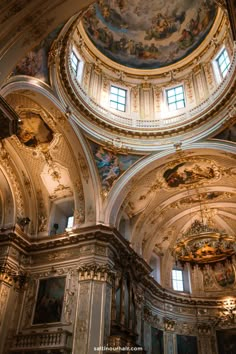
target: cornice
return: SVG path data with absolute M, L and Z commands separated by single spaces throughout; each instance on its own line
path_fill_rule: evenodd
M 55 236 L 51 239 L 46 238 L 36 241 L 30 240 L 23 232 L 21 233 L 18 228 L 13 231 L 7 230 L 0 232 L 0 245 L 10 244 L 19 247 L 29 256 L 34 256 L 43 252 L 57 251 L 64 250 L 66 246 L 70 246 L 74 247 L 97 242 L 101 243 L 111 250 L 114 256 L 112 262 L 114 266 L 108 265 L 107 267 L 100 265 L 96 265 L 96 263 L 84 263 L 77 269 L 83 276 L 89 269 L 89 274 L 95 270 L 100 273 L 106 270 L 109 274 L 118 271 L 131 272 L 134 280 L 142 287 L 147 297 L 153 303 L 157 300 L 177 306 L 199 308 L 210 308 L 216 310 L 223 307 L 223 301 L 219 298 L 211 298 L 207 299 L 202 297 L 193 297 L 189 294 L 177 294 L 160 286 L 150 275 L 151 269 L 144 259 L 137 254 L 131 247 L 128 241 L 123 238 L 116 229 L 101 224 L 99 225 L 82 228 L 59 236 Z

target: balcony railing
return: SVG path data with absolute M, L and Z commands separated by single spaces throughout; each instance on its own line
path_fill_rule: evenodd
M 19 352 L 27 350 L 27 351 L 36 349 L 41 350 L 48 350 L 57 349 L 64 350 L 65 353 L 71 353 L 72 343 L 72 335 L 70 332 L 61 330 L 62 331 L 42 332 L 37 332 L 26 334 L 18 334 L 13 338 L 13 342 L 11 348 L 11 352 L 15 352 L 15 351 Z
M 185 112 L 176 116 L 164 117 L 158 119 L 146 120 L 139 119 L 129 116 L 121 116 L 110 111 L 110 110 L 103 107 L 92 99 L 83 88 L 75 77 L 70 61 L 68 62 L 69 72 L 68 79 L 71 87 L 82 105 L 89 109 L 92 114 L 102 122 L 116 124 L 121 127 L 129 127 L 135 129 L 156 129 L 158 130 L 167 127 L 173 127 L 188 122 L 193 121 L 203 116 L 211 108 L 215 106 L 218 101 L 222 98 L 235 83 L 236 78 L 235 74 L 236 66 L 236 46 L 235 44 L 234 53 L 228 74 L 214 92 L 205 100 L 193 108 L 189 109 L 186 108 Z

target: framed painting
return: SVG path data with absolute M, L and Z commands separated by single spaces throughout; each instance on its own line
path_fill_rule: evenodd
M 218 348 L 218 353 L 223 354 L 235 354 L 236 352 L 236 329 L 234 328 L 235 329 L 220 330 L 216 331 L 217 340 Z
M 234 268 L 232 264 L 227 264 L 224 266 L 220 266 L 214 270 L 214 273 L 217 284 L 224 288 L 227 287 L 232 286 L 235 282 L 235 273 Z
M 65 287 L 65 277 L 52 277 L 54 278 L 40 279 L 39 284 L 33 321 L 34 325 L 38 324 L 47 323 L 60 322 L 62 313 L 63 302 Z
M 177 350 L 178 354 L 198 354 L 197 345 L 197 339 L 195 336 L 181 335 L 177 335 Z
M 151 327 L 152 346 L 152 350 L 151 353 L 154 354 L 164 354 L 163 339 L 163 331 L 153 327 Z

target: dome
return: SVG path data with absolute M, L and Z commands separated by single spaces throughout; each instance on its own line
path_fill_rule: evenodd
M 98 1 L 80 14 L 68 28 L 63 41 L 60 66 L 61 76 L 52 73 L 65 96 L 66 105 L 76 111 L 76 120 L 86 124 L 89 134 L 99 134 L 102 140 L 105 135 L 107 140 L 119 138 L 127 140 L 130 147 L 135 149 L 141 143 L 143 149 L 155 149 L 161 146 L 171 147 L 178 141 L 191 143 L 215 131 L 222 118 L 221 112 L 225 105 L 223 92 L 233 90 L 234 81 L 234 49 L 225 12 L 212 1 L 173 1 L 171 6 L 160 1 L 143 4 L 139 1 L 131 2 Z M 227 77 L 223 77 L 219 71 L 218 58 L 224 49 L 227 53 L 229 66 Z M 162 25 L 163 29 L 156 30 Z M 227 96 L 231 100 L 231 94 Z
M 102 0 L 93 5 L 84 15 L 82 22 L 87 35 L 92 42 L 103 54 L 116 63 L 132 68 L 141 69 L 154 69 L 164 67 L 174 63 L 184 58 L 194 50 L 205 38 L 212 26 L 216 15 L 216 6 L 214 1 L 183 1 L 175 0 L 170 3 L 163 1 L 151 1 L 147 2 L 132 0 L 134 1 L 120 1 Z

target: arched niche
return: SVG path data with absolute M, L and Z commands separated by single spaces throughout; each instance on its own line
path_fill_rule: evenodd
M 71 228 L 73 225 L 73 221 L 71 224 L 71 217 L 73 217 L 74 213 L 74 199 L 71 197 L 66 197 L 52 202 L 50 218 L 48 234 L 51 236 L 58 234 L 64 233 L 66 229 Z

